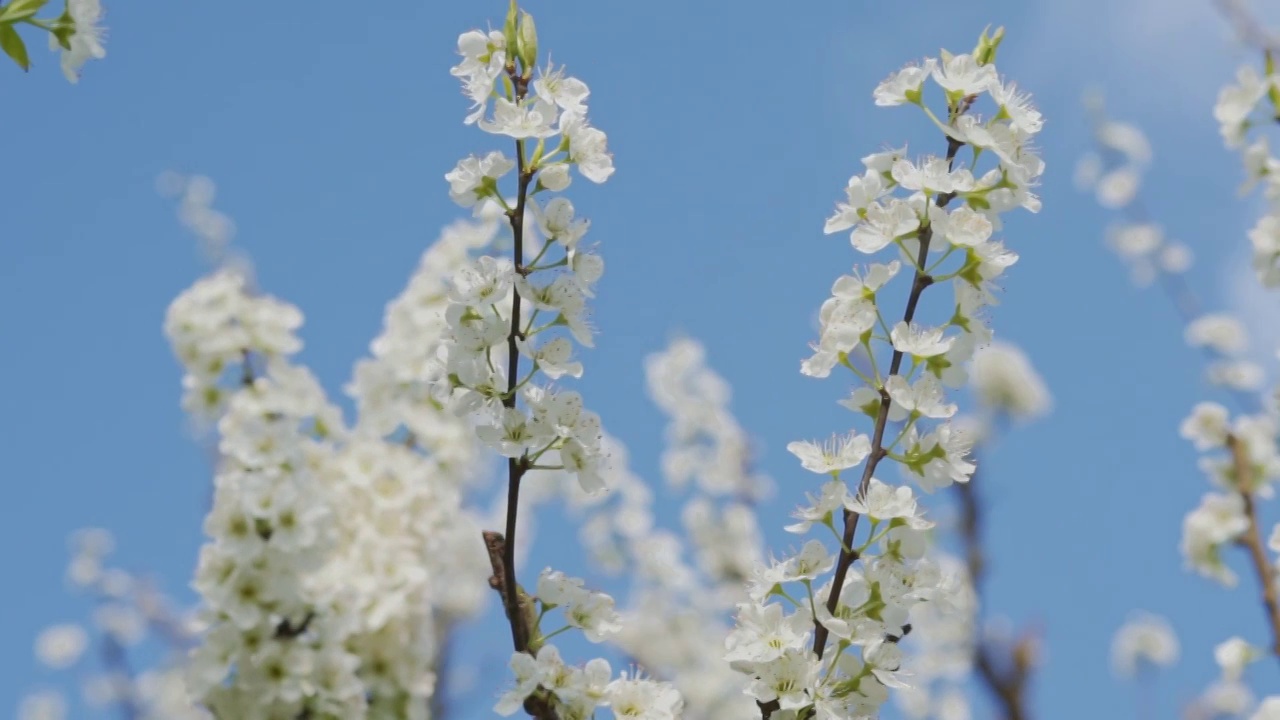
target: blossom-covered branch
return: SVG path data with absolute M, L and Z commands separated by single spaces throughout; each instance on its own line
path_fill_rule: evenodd
M 1186 340 L 1209 358 L 1209 381 L 1226 388 L 1237 406 L 1236 418 L 1224 405 L 1202 401 L 1182 424 L 1179 432 L 1201 452 L 1221 451 L 1201 458 L 1200 465 L 1220 492 L 1208 493 L 1183 522 L 1182 553 L 1190 569 L 1231 588 L 1238 582 L 1235 572 L 1224 561 L 1222 548 L 1234 545 L 1244 548 L 1252 574 L 1257 577 L 1265 620 L 1270 629 L 1270 652 L 1280 658 L 1280 606 L 1277 599 L 1275 559 L 1265 551 L 1257 501 L 1272 495 L 1271 483 L 1280 475 L 1280 420 L 1273 406 L 1258 396 L 1266 377 L 1261 367 L 1245 357 L 1249 342 L 1243 322 L 1226 313 L 1204 314 L 1200 302 L 1180 275 L 1190 266 L 1190 254 L 1179 245 L 1167 243 L 1138 198 L 1142 170 L 1150 159 L 1150 149 L 1139 129 L 1103 118 L 1100 101 L 1093 101 L 1100 152 L 1084 159 L 1077 176 L 1084 186 L 1095 188 L 1103 205 L 1124 209 L 1131 220 L 1111 231 L 1112 243 L 1134 266 L 1138 281 L 1159 278 L 1187 324 Z M 1255 131 L 1280 117 L 1280 82 L 1270 51 L 1264 51 L 1264 74 L 1247 65 L 1238 70 L 1236 81 L 1222 90 L 1213 112 L 1228 148 L 1241 148 Z M 1242 193 L 1261 183 L 1266 186 L 1267 210 L 1249 235 L 1253 250 L 1252 266 L 1259 282 L 1268 289 L 1280 284 L 1280 162 L 1271 155 L 1266 136 L 1259 136 L 1243 150 L 1247 178 Z M 1240 638 L 1232 638 L 1219 645 L 1214 654 L 1223 674 L 1201 697 L 1193 709 L 1197 715 L 1243 714 L 1254 702 L 1241 677 L 1245 666 L 1259 655 L 1256 649 Z M 1264 708 L 1280 706 L 1280 698 L 1267 698 L 1256 716 L 1266 716 Z M 1280 535 L 1274 531 L 1267 547 L 1280 553 Z M 1265 120 L 1259 120 L 1259 107 L 1265 100 L 1271 104 Z
M 757 569 L 750 585 L 751 602 L 741 603 L 726 657 L 753 680 L 748 689 L 767 718 L 780 711 L 824 718 L 874 716 L 893 687 L 904 687 L 899 640 L 911 631 L 910 610 L 923 602 L 946 606 L 956 588 L 925 555 L 929 527 L 911 487 L 891 485 L 874 476 L 883 458 L 894 460 L 927 492 L 968 479 L 974 465 L 966 458 L 971 443 L 948 422 L 927 429 L 924 423 L 952 418 L 958 408 L 945 400 L 943 385 L 957 387 L 965 382 L 964 364 L 991 335 L 978 313 L 994 301 L 992 282 L 1018 258 L 990 236 L 1000 227 L 999 214 L 1020 207 L 1038 211 L 1040 201 L 1031 191 L 1044 166 L 1029 144 L 1044 123 L 1027 96 L 1000 80 L 993 63 L 1004 32 L 982 36 L 974 53 L 931 58 L 894 74 L 874 91 L 877 106 L 918 105 L 947 139 L 947 154 L 911 161 L 903 148 L 865 157 L 866 172 L 849 180 L 846 200 L 824 226 L 827 233 L 849 230 L 853 248 L 868 255 L 892 247 L 902 258 L 838 279 L 820 313 L 820 339 L 801 371 L 811 377 L 827 377 L 839 365 L 865 384 L 840 404 L 873 420 L 871 436 L 851 433 L 822 444 L 798 441 L 788 446 L 807 470 L 831 477 L 811 504 L 796 511 L 800 521 L 788 529 L 802 534 L 821 524 L 836 536 L 840 551 L 832 556 L 821 540 L 810 540 L 799 552 Z M 916 322 L 923 290 L 949 279 L 956 293 L 943 326 L 931 327 Z M 881 308 L 881 292 L 906 262 L 914 272 L 901 320 L 891 327 Z M 924 83 L 931 77 L 945 92 L 945 122 L 924 103 Z M 975 103 L 989 93 L 997 109 L 989 120 L 976 117 Z M 839 476 L 866 461 L 852 491 Z M 977 175 L 978 160 L 995 156 L 996 167 Z M 855 538 L 862 517 L 870 523 L 868 537 L 860 543 Z M 956 167 L 961 148 L 973 149 L 968 167 Z M 887 362 L 877 363 L 877 342 L 892 350 Z M 813 582 L 835 568 L 830 583 L 815 590 Z M 885 442 L 889 423 L 899 424 L 895 437 Z M 851 361 L 861 353 L 870 372 Z M 789 585 L 804 589 L 798 598 L 785 588 Z M 910 193 L 905 199 L 891 196 L 898 188 Z M 837 510 L 844 524 L 840 531 L 834 523 Z
M 587 122 L 588 85 L 551 65 L 538 70 L 538 40 L 533 17 L 511 1 L 502 31 L 463 33 L 457 42 L 462 60 L 453 70 L 474 106 L 465 123 L 515 141 L 514 161 L 497 151 L 463 160 L 447 175 L 453 200 L 466 207 L 495 203 L 502 207 L 512 232 L 512 258 L 484 257 L 455 277 L 447 316 L 451 331 L 438 398 L 474 420 L 478 438 L 508 460 L 504 533 L 486 531 L 483 537 L 493 573 L 489 583 L 501 594 L 514 647 L 510 663 L 516 682 L 494 707 L 502 715 L 521 709 L 538 718 L 586 718 L 599 706 L 611 706 L 618 715 L 643 711 L 655 718 L 675 717 L 681 701 L 669 685 L 623 674 L 615 680 L 605 659 L 595 658 L 580 668 L 566 664 L 550 638 L 576 627 L 592 642 L 602 642 L 621 630 L 611 596 L 586 589 L 584 582 L 547 567 L 539 576 L 535 596 L 518 584 L 516 564 L 521 487 L 534 472 L 570 473 L 587 494 L 602 490 L 607 466 L 600 417 L 585 408 L 581 395 L 539 381 L 582 376 L 582 364 L 571 359 L 574 341 L 588 348 L 594 344 L 586 306 L 603 271 L 603 260 L 580 243 L 590 223 L 576 216 L 573 204 L 561 195 L 541 204 L 532 196 L 544 192 L 558 193 L 569 187 L 571 166 L 587 179 L 601 184 L 614 172 L 604 133 Z M 566 626 L 544 632 L 540 624 L 553 609 L 563 609 Z M 498 182 L 513 169 L 516 173 L 514 201 L 499 189 Z M 528 372 L 521 370 L 521 358 L 532 361 Z

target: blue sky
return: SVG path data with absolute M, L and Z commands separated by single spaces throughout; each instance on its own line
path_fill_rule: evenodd
M 781 488 L 770 526 L 775 546 L 789 542 L 777 530 L 792 501 L 815 484 L 782 449 L 787 441 L 848 429 L 848 415 L 834 403 L 848 388 L 799 376 L 814 311 L 855 258 L 846 240 L 821 235 L 822 223 L 862 155 L 909 140 L 920 153 L 942 149 L 916 111 L 874 108 L 869 92 L 892 69 L 944 47 L 966 52 L 988 22 L 1009 27 L 998 67 L 1033 93 L 1045 114 L 1043 212 L 1012 216 L 1004 237 L 1021 255 L 993 317 L 998 335 L 1023 345 L 1056 395 L 1054 415 L 1005 438 L 989 457 L 990 609 L 1044 629 L 1047 654 L 1032 693 L 1039 718 L 1133 714 L 1132 692 L 1108 676 L 1110 634 L 1135 607 L 1168 615 L 1181 630 L 1185 659 L 1160 681 L 1159 710 L 1169 716 L 1213 677 L 1211 645 L 1232 634 L 1265 638 L 1251 582 L 1229 593 L 1185 573 L 1177 549 L 1181 518 L 1206 489 L 1192 449 L 1176 437 L 1176 425 L 1194 403 L 1211 396 L 1169 304 L 1157 292 L 1135 290 L 1100 239 L 1108 215 L 1070 186 L 1074 161 L 1090 144 L 1080 93 L 1094 83 L 1106 88 L 1112 113 L 1147 129 L 1157 155 L 1148 179 L 1148 206 L 1200 259 L 1191 281 L 1213 308 L 1241 302 L 1239 264 L 1254 208 L 1236 197 L 1238 162 L 1220 146 L 1210 110 L 1218 88 L 1248 55 L 1230 44 L 1225 26 L 1201 0 L 953 3 L 739 3 L 530 1 L 544 49 L 592 86 L 591 118 L 609 134 L 618 173 L 602 188 L 579 181 L 570 193 L 609 263 L 594 316 L 601 333 L 580 387 L 645 477 L 656 480 L 663 422 L 642 392 L 642 360 L 678 331 L 705 342 L 711 362 L 735 386 L 735 411 L 763 448 L 762 464 Z M 87 524 L 113 529 L 126 567 L 156 571 L 175 593 L 186 594 L 209 480 L 206 456 L 187 434 L 178 404 L 180 372 L 159 329 L 168 301 L 204 271 L 197 248 L 153 186 L 164 169 L 210 175 L 265 288 L 306 312 L 304 359 L 336 396 L 427 243 L 458 214 L 441 177 L 462 156 L 495 148 L 491 138 L 461 123 L 467 105 L 449 74 L 457 33 L 501 18 L 502 3 L 350 3 L 318 0 L 301 12 L 285 3 L 255 3 L 251 13 L 217 3 L 120 3 L 109 6 L 109 58 L 89 65 L 79 86 L 66 85 L 42 42 L 31 41 L 37 68 L 0 72 L 7 106 L 0 193 L 6 200 L 0 259 L 0 377 L 7 379 L 0 443 L 7 479 L 0 508 L 0 553 L 9 581 L 0 633 L 0 708 L 14 706 L 24 690 L 66 680 L 36 667 L 29 648 L 39 627 L 84 616 L 86 605 L 62 587 L 67 534 Z M 1273 665 L 1252 670 L 1255 690 L 1280 691 Z M 558 538 L 544 533 L 533 564 L 545 565 Z

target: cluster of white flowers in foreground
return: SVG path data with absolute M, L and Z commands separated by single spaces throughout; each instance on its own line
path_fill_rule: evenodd
M 517 680 L 494 708 L 503 715 L 522 709 L 537 717 L 586 718 L 606 706 L 618 717 L 670 718 L 679 715 L 683 700 L 671 685 L 624 674 L 615 679 L 606 660 L 597 657 L 580 667 L 566 664 L 551 638 L 571 628 L 581 629 L 589 641 L 600 642 L 622 630 L 612 597 L 587 590 L 582 582 L 547 568 L 531 597 L 517 584 L 516 551 L 521 485 L 533 475 L 564 472 L 576 477 L 583 492 L 603 491 L 608 462 L 600 416 L 586 409 L 581 394 L 558 387 L 553 381 L 582 376 L 583 364 L 573 359 L 575 345 L 594 346 L 588 303 L 603 272 L 603 260 L 582 242 L 590 224 L 565 196 L 538 198 L 541 193 L 561 193 L 571 184 L 571 167 L 592 182 L 603 183 L 614 172 L 604 133 L 588 124 L 587 111 L 588 86 L 559 67 L 538 68 L 538 40 L 533 18 L 512 2 L 502 30 L 464 32 L 457 42 L 462 61 L 452 70 L 474 105 L 465 122 L 514 141 L 514 159 L 498 151 L 463 159 L 446 177 L 453 200 L 465 207 L 499 204 L 511 229 L 512 257 L 484 256 L 456 274 L 449 290 L 448 339 L 440 359 L 434 397 L 475 423 L 477 438 L 507 460 L 508 483 L 505 532 L 484 534 L 493 571 L 490 583 L 502 596 L 514 646 L 510 664 Z M 541 625 L 553 608 L 563 611 L 565 627 L 547 632 Z M 514 171 L 514 194 L 504 194 L 498 184 Z M 521 371 L 522 358 L 531 364 L 526 373 Z
M 202 599 L 203 638 L 186 670 L 189 693 L 218 718 L 265 717 L 358 718 L 367 717 L 427 717 L 442 640 L 454 620 L 475 612 L 483 599 L 485 556 L 477 541 L 480 524 L 462 505 L 463 492 L 477 470 L 478 448 L 469 423 L 431 399 L 447 327 L 447 279 L 469 263 L 469 252 L 490 243 L 498 224 L 490 218 L 452 226 L 425 254 L 406 291 L 388 306 L 384 331 L 372 344 L 373 357 L 360 362 L 349 388 L 359 412 L 355 422 L 348 425 L 308 371 L 290 361 L 302 344 L 296 334 L 303 317 L 295 307 L 256 292 L 244 266 L 223 266 L 182 294 L 170 307 L 165 330 L 186 370 L 184 406 L 205 423 L 217 424 L 218 455 L 212 508 L 204 524 L 209 541 L 203 548 L 194 583 Z
M 966 382 L 964 364 L 991 336 L 979 313 L 994 301 L 995 281 L 1018 257 L 993 238 L 1002 213 L 1021 207 L 1035 211 L 1041 206 L 1032 189 L 1044 168 L 1030 143 L 1044 122 L 1026 94 L 1000 79 L 993 62 L 1003 32 L 983 36 L 973 54 L 944 54 L 894 73 L 874 91 L 877 106 L 918 105 L 946 137 L 946 155 L 910 159 L 905 147 L 865 157 L 866 171 L 848 181 L 847 198 L 825 225 L 828 233 L 847 231 L 854 249 L 869 256 L 889 248 L 900 257 L 838 278 L 820 314 L 820 338 L 801 372 L 823 378 L 842 366 L 863 384 L 840 404 L 873 420 L 872 434 L 846 433 L 823 443 L 797 442 L 789 446 L 805 469 L 830 478 L 788 529 L 802 535 L 824 526 L 836 537 L 838 551 L 833 553 L 822 539 L 810 539 L 799 551 L 757 568 L 750 584 L 750 600 L 740 605 L 726 658 L 751 679 L 748 689 L 766 717 L 874 718 L 892 688 L 908 684 L 899 640 L 911 630 L 911 609 L 924 602 L 946 609 L 958 582 L 925 557 L 930 526 L 910 486 L 891 484 L 878 468 L 881 460 L 891 459 L 926 493 L 968 479 L 974 468 L 968 458 L 970 441 L 946 422 L 958 409 L 945 399 L 944 386 L 957 387 Z M 915 319 L 923 290 L 950 279 L 954 292 L 941 325 L 923 325 Z M 912 276 L 904 313 L 890 318 L 882 308 L 886 288 L 905 266 Z M 925 83 L 932 78 L 945 97 L 945 121 L 924 103 Z M 996 107 L 990 118 L 979 118 L 974 107 L 985 94 Z M 840 476 L 861 465 L 860 479 L 852 487 Z M 994 167 L 978 171 L 983 157 L 994 159 Z M 856 530 L 865 516 L 866 537 L 858 540 Z M 878 360 L 878 344 L 890 352 Z

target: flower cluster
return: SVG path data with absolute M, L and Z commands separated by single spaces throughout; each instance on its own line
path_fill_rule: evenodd
M 548 641 L 572 629 L 581 630 L 588 641 L 595 643 L 616 639 L 625 627 L 610 595 L 586 589 L 584 581 L 547 568 L 540 575 L 535 596 L 525 599 L 534 617 L 529 619 L 533 632 L 526 651 L 513 652 L 509 664 L 515 678 L 515 684 L 499 698 L 494 710 L 501 715 L 511 715 L 523 707 L 531 712 L 550 711 L 563 720 L 585 720 L 592 717 L 598 708 L 611 708 L 617 718 L 652 718 L 656 720 L 683 717 L 684 699 L 672 684 L 622 672 L 616 679 L 608 662 L 602 658 L 594 658 L 580 667 L 565 663 L 557 646 Z M 557 629 L 544 632 L 542 626 L 550 611 L 562 611 L 565 624 Z
M 1252 264 L 1260 283 L 1267 288 L 1280 287 L 1280 161 L 1273 156 L 1266 137 L 1260 135 L 1241 152 L 1247 176 L 1241 192 L 1247 191 L 1262 183 L 1268 209 L 1249 233 L 1253 251 Z M 1267 53 L 1264 72 L 1261 76 L 1252 65 L 1241 66 L 1235 84 L 1223 88 L 1213 112 L 1227 146 L 1234 149 L 1243 146 L 1248 138 L 1249 131 L 1260 123 L 1254 117 L 1265 99 L 1270 106 L 1267 121 L 1272 122 L 1280 113 L 1280 79 L 1272 53 Z
M 593 535 L 585 540 L 589 548 L 611 543 L 620 546 L 617 554 L 631 573 L 632 588 L 617 642 L 628 655 L 659 676 L 670 678 L 684 699 L 683 716 L 692 720 L 727 720 L 755 713 L 755 705 L 743 692 L 747 680 L 724 661 L 722 648 L 729 629 L 725 623 L 726 614 L 744 598 L 744 581 L 763 557 L 763 540 L 752 504 L 769 489 L 770 482 L 751 467 L 749 439 L 729 409 L 730 389 L 725 380 L 706 364 L 706 350 L 693 339 L 681 338 L 644 360 L 649 395 L 668 418 L 667 443 L 662 462 L 670 489 L 686 492 L 680 514 L 684 533 L 654 526 L 652 495 L 640 479 L 624 471 L 617 452 L 609 483 L 619 498 L 614 507 L 601 507 L 587 524 Z
M 1185 336 L 1188 344 L 1201 350 L 1209 360 L 1207 375 L 1209 382 L 1236 392 L 1251 392 L 1260 389 L 1265 378 L 1262 368 L 1247 357 L 1248 337 L 1242 322 L 1228 313 L 1205 311 L 1202 303 L 1183 278 L 1192 265 L 1191 252 L 1184 244 L 1167 239 L 1162 227 L 1151 219 L 1140 198 L 1141 176 L 1135 167 L 1150 160 L 1151 150 L 1140 128 L 1109 119 L 1103 113 L 1101 101 L 1093 98 L 1091 105 L 1095 118 L 1095 140 L 1099 150 L 1083 157 L 1077 172 L 1077 181 L 1083 188 L 1096 187 L 1100 203 L 1107 207 L 1122 210 L 1125 217 L 1108 227 L 1107 238 L 1112 248 L 1130 267 L 1134 282 L 1142 287 L 1158 280 L 1186 324 Z M 1126 177 L 1123 193 L 1116 188 L 1115 176 Z
M 649 395 L 668 417 L 667 446 L 661 461 L 666 480 L 673 489 L 684 489 L 692 481 L 698 491 L 683 505 L 682 520 L 704 575 L 719 587 L 717 592 L 732 603 L 741 600 L 743 583 L 751 574 L 752 568 L 761 561 L 761 537 L 753 506 L 771 490 L 771 480 L 753 470 L 750 440 L 728 408 L 731 393 L 728 383 L 706 364 L 704 347 L 688 338 L 673 341 L 665 351 L 648 356 L 645 366 Z
M 611 599 L 551 570 L 544 571 L 533 598 L 516 584 L 516 530 L 520 520 L 519 491 L 526 478 L 561 472 L 574 476 L 584 494 L 602 491 L 609 468 L 600 416 L 586 409 L 581 394 L 554 386 L 552 381 L 583 375 L 583 364 L 573 359 L 575 346 L 593 347 L 588 303 L 604 270 L 603 260 L 582 242 L 590 226 L 565 196 L 538 199 L 539 193 L 560 193 L 571 185 L 571 167 L 591 182 L 602 183 L 614 173 L 605 135 L 587 121 L 588 85 L 553 65 L 538 69 L 538 40 L 533 18 L 512 2 L 502 30 L 464 32 L 457 41 L 461 61 L 452 69 L 474 106 L 464 122 L 515 141 L 514 160 L 499 151 L 466 158 L 445 176 L 451 197 L 462 207 L 500 206 L 511 227 L 511 257 L 484 256 L 454 275 L 445 316 L 450 339 L 443 350 L 435 398 L 474 422 L 476 438 L 509 461 L 505 533 L 485 533 L 494 574 L 489 582 L 502 596 L 515 647 L 510 663 L 517 682 L 494 709 L 506 715 L 522 707 L 537 717 L 587 718 L 599 707 L 611 707 L 616 717 L 668 718 L 678 716 L 683 701 L 669 684 L 625 675 L 613 681 L 608 663 L 599 657 L 580 668 L 566 665 L 549 638 L 569 628 L 578 628 L 594 643 L 621 630 Z M 568 625 L 547 633 L 540 626 L 548 610 L 563 606 Z M 498 184 L 514 170 L 515 191 L 508 197 Z M 531 363 L 527 373 L 521 373 L 521 358 Z
M 495 218 L 453 225 L 425 254 L 407 289 L 387 307 L 385 329 L 372 345 L 373 357 L 359 362 L 349 389 L 359 413 L 350 427 L 309 372 L 290 360 L 302 345 L 296 334 L 303 317 L 295 307 L 254 292 L 245 266 L 221 267 L 180 296 L 171 306 L 165 327 L 186 373 L 184 406 L 202 421 L 217 425 L 219 457 L 204 545 L 194 584 L 202 599 L 203 638 L 184 671 L 191 695 L 219 717 L 421 717 L 435 692 L 435 669 L 453 622 L 477 611 L 483 598 L 484 552 L 476 543 L 479 519 L 462 505 L 466 488 L 476 474 L 479 454 L 472 427 L 433 398 L 447 327 L 447 279 L 468 265 L 471 251 L 489 244 L 497 230 Z M 228 222 L 207 222 L 220 216 L 192 198 L 191 183 L 184 189 L 183 218 L 201 236 L 227 237 Z M 210 200 L 211 186 L 194 194 Z
M 942 132 L 947 140 L 947 155 L 910 159 L 905 147 L 864 157 L 865 172 L 852 178 L 825 232 L 849 231 L 854 250 L 870 255 L 891 247 L 900 257 L 839 278 L 819 314 L 820 336 L 801 372 L 823 378 L 842 366 L 863 383 L 841 405 L 874 421 L 870 436 L 852 431 L 823 443 L 795 442 L 787 447 L 807 470 L 830 478 L 809 506 L 798 509 L 793 532 L 806 533 L 819 524 L 834 532 L 840 547 L 834 554 L 819 540 L 809 540 L 799 551 L 757 568 L 750 586 L 751 600 L 739 606 L 736 628 L 729 638 L 727 658 L 752 679 L 748 689 L 767 717 L 874 717 L 892 687 L 904 687 L 903 655 L 897 641 L 910 630 L 912 609 L 924 602 L 948 609 L 957 582 L 926 557 L 929 527 L 912 488 L 886 483 L 876 472 L 880 460 L 891 459 L 926 493 L 968 479 L 974 468 L 968 457 L 971 441 L 947 422 L 958 409 L 945 398 L 944 387 L 959 387 L 967 380 L 964 365 L 992 336 L 979 314 L 994 301 L 995 282 L 1018 257 L 992 236 L 1001 227 L 1000 214 L 1020 207 L 1036 212 L 1041 205 L 1032 190 L 1044 167 L 1030 143 L 1044 122 L 1027 95 L 1000 79 L 993 63 L 1003 30 L 990 37 L 984 32 L 974 53 L 930 58 L 891 75 L 873 92 L 877 106 L 918 105 Z M 920 325 L 915 316 L 924 289 L 950 279 L 955 295 L 945 325 Z M 913 276 L 904 316 L 894 323 L 882 313 L 883 291 L 907 264 Z M 925 82 L 931 78 L 944 91 L 946 120 L 941 120 L 924 102 Z M 997 106 L 990 119 L 981 119 L 972 110 L 984 94 Z M 840 475 L 861 465 L 861 480 L 852 489 Z M 866 517 L 868 534 L 861 542 L 854 541 L 860 518 Z M 977 171 L 982 156 L 995 158 L 994 168 Z M 889 361 L 877 361 L 877 343 L 889 350 Z M 970 147 L 972 159 L 964 164 L 958 152 Z M 890 422 L 898 428 L 892 440 L 885 437 Z
M 585 100 L 590 94 L 584 82 L 564 74 L 564 68 L 546 68 L 531 82 L 533 60 L 521 59 L 525 72 L 517 72 L 515 43 L 537 48 L 534 35 L 520 41 L 521 28 L 532 28 L 531 18 L 508 33 L 471 31 L 460 36 L 458 46 L 463 59 L 453 70 L 476 105 L 468 121 L 491 133 L 516 139 L 518 159 L 512 160 L 497 151 L 463 160 L 446 176 L 453 199 L 465 207 L 483 208 L 491 201 L 501 206 L 513 225 L 515 260 L 485 255 L 455 275 L 449 291 L 451 303 L 446 312 L 450 335 L 437 395 L 476 417 L 478 437 L 501 455 L 534 466 L 548 452 L 576 474 L 585 489 L 600 489 L 601 439 L 599 416 L 585 409 L 580 394 L 533 383 L 540 372 L 551 380 L 582 376 L 582 365 L 572 359 L 574 341 L 588 348 L 594 346 L 587 302 L 603 272 L 603 260 L 581 244 L 590 222 L 577 216 L 572 202 L 561 196 L 540 203 L 534 196 L 543 191 L 559 192 L 569 186 L 571 165 L 593 182 L 603 182 L 613 172 L 603 133 L 587 124 Z M 517 169 L 517 198 L 513 206 L 498 189 L 498 180 Z M 533 362 L 526 377 L 516 377 L 519 356 Z M 537 138 L 537 148 L 526 148 L 526 141 Z M 492 98 L 492 119 L 487 118 Z
M 1077 164 L 1075 182 L 1080 190 L 1094 192 L 1101 207 L 1126 212 L 1126 220 L 1113 224 L 1107 231 L 1108 244 L 1130 268 L 1133 280 L 1138 286 L 1145 287 L 1157 279 L 1176 278 L 1189 269 L 1193 260 L 1186 245 L 1166 238 L 1162 228 L 1148 218 L 1139 198 L 1143 176 L 1152 159 L 1152 150 L 1144 133 L 1136 126 L 1106 117 L 1102 95 L 1092 92 L 1085 100 L 1093 119 L 1093 135 L 1096 149 L 1084 155 Z
M 1223 562 L 1221 547 L 1237 542 L 1254 524 L 1252 505 L 1254 496 L 1270 497 L 1273 492 L 1269 485 L 1280 477 L 1280 451 L 1277 447 L 1277 438 L 1280 431 L 1276 417 L 1268 414 L 1240 415 L 1233 420 L 1225 407 L 1216 403 L 1204 402 L 1197 405 L 1181 425 L 1180 434 L 1202 452 L 1218 450 L 1223 452 L 1202 457 L 1199 465 L 1219 491 L 1204 495 L 1199 506 L 1186 516 L 1183 523 L 1182 552 L 1188 567 L 1231 588 L 1237 583 L 1236 574 Z M 1273 543 L 1280 549 L 1280 537 L 1273 537 Z
M 1264 543 L 1258 502 L 1275 494 L 1271 486 L 1280 475 L 1280 419 L 1273 404 L 1267 404 L 1254 395 L 1266 380 L 1260 366 L 1242 358 L 1249 347 L 1243 323 L 1229 314 L 1203 314 L 1196 299 L 1176 274 L 1163 274 L 1166 287 L 1187 322 L 1184 340 L 1211 359 L 1209 378 L 1229 390 L 1238 410 L 1235 414 L 1216 402 L 1200 402 L 1181 424 L 1180 434 L 1203 453 L 1199 465 L 1215 488 L 1184 518 L 1181 551 L 1188 568 L 1229 588 L 1239 582 L 1224 555 L 1224 547 L 1240 546 L 1261 586 L 1262 604 L 1272 635 L 1269 651 L 1280 657 L 1280 602 L 1277 598 L 1277 564 L 1274 553 L 1280 553 L 1280 526 L 1272 529 L 1270 540 Z M 1267 698 L 1258 706 L 1242 677 L 1245 666 L 1262 654 L 1240 638 L 1232 638 L 1216 647 L 1215 658 L 1223 673 L 1190 708 L 1189 717 L 1241 716 L 1255 708 L 1252 716 L 1259 720 L 1280 715 L 1280 697 Z M 1264 78 L 1248 66 L 1239 71 L 1236 83 L 1223 89 L 1214 111 L 1227 147 L 1242 147 L 1254 125 L 1253 114 L 1264 98 L 1271 102 L 1272 110 L 1280 109 L 1280 88 L 1269 50 Z M 1260 182 L 1267 183 L 1268 213 L 1249 235 L 1253 244 L 1253 267 L 1264 287 L 1280 287 L 1280 274 L 1275 271 L 1280 245 L 1268 240 L 1268 223 L 1274 223 L 1280 191 L 1270 177 L 1280 162 L 1272 158 L 1264 136 L 1244 149 L 1245 192 Z M 1146 658 L 1162 665 L 1176 655 L 1176 642 L 1168 631 L 1148 622 L 1148 628 L 1134 628 L 1116 637 L 1117 655 L 1124 655 L 1118 669 L 1131 674 L 1135 660 Z M 1143 245 L 1152 246 L 1159 229 L 1152 229 Z M 1152 651 L 1138 646 L 1140 641 L 1153 645 Z
M 690 538 L 657 525 L 654 510 L 654 492 L 629 469 L 627 449 L 607 432 L 603 442 L 611 460 L 603 475 L 609 493 L 585 493 L 573 477 L 561 471 L 536 471 L 525 477 L 537 501 L 548 495 L 565 499 L 573 517 L 581 519 L 580 541 L 595 565 L 608 574 L 626 573 L 631 586 L 625 605 L 620 611 L 617 631 L 606 638 L 653 677 L 669 679 L 682 701 L 680 717 L 705 720 L 739 718 L 756 707 L 742 693 L 742 678 L 723 661 L 721 648 L 726 634 L 725 612 L 733 606 L 720 591 L 729 587 L 720 578 L 695 569 L 683 558 Z M 756 530 L 749 540 L 739 539 L 752 547 L 725 549 L 721 554 L 758 555 L 761 539 Z M 653 681 L 630 675 L 627 688 Z M 696 491 L 687 504 L 711 500 Z M 526 495 L 522 497 L 522 508 L 531 499 Z M 740 581 L 734 588 L 741 593 Z
M 289 364 L 288 355 L 302 345 L 292 333 L 302 319 L 296 309 L 273 300 L 261 301 L 247 294 L 235 274 L 223 270 L 175 299 L 167 323 L 177 352 L 191 377 L 204 384 L 232 358 L 240 358 L 242 381 L 237 388 L 206 394 L 227 399 L 217 422 L 219 456 L 212 507 L 204 523 L 209 541 L 202 549 L 193 584 L 203 599 L 202 616 L 208 629 L 188 671 L 190 692 L 220 717 L 245 716 L 257 712 L 294 715 L 308 711 L 359 717 L 367 701 L 354 672 L 360 660 L 343 648 L 341 624 L 348 621 L 325 608 L 332 601 L 316 589 L 311 577 L 322 569 L 335 544 L 333 507 L 321 470 L 332 461 L 333 449 L 325 439 L 342 428 L 341 418 L 306 369 Z M 253 321 L 265 316 L 264 327 L 274 331 L 261 343 Z
M 1243 675 L 1247 666 L 1262 657 L 1262 652 L 1241 638 L 1233 637 L 1218 644 L 1214 650 L 1214 659 L 1220 671 L 1220 677 L 1206 687 L 1190 706 L 1187 716 L 1196 720 L 1220 717 L 1241 717 L 1254 710 L 1249 716 L 1250 720 L 1272 720 L 1280 716 L 1280 696 L 1268 697 L 1258 704 L 1253 693 L 1244 681 Z

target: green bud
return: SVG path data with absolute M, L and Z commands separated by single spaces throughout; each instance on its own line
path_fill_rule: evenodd
M 522 11 L 518 27 L 516 52 L 526 73 L 531 73 L 537 62 L 537 56 L 538 44 L 535 23 L 530 13 Z
M 1276 87 L 1275 83 L 1270 83 L 1271 86 L 1268 92 L 1268 96 L 1273 108 L 1273 117 L 1280 119 L 1280 88 Z M 1269 78 L 1274 76 L 1276 72 L 1276 65 L 1274 55 L 1270 49 L 1265 52 L 1265 62 L 1264 69 L 1265 75 Z
M 983 32 L 974 51 L 973 56 L 978 65 L 985 65 L 993 63 L 995 61 L 998 48 L 1004 37 L 1006 29 L 1002 26 L 997 29 L 993 35 L 988 36 L 987 32 L 988 27 Z
M 518 45 L 518 41 L 517 24 L 519 11 L 516 0 L 511 0 L 507 14 L 504 22 L 503 33 L 509 58 L 514 58 Z
M 523 624 L 529 629 L 530 642 L 528 650 L 535 654 L 543 644 L 542 635 L 539 625 L 539 615 L 535 598 L 525 591 L 523 587 L 517 584 L 516 588 L 517 610 L 521 615 Z

